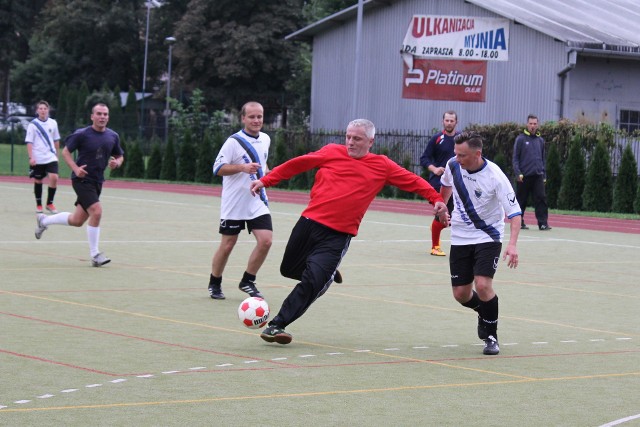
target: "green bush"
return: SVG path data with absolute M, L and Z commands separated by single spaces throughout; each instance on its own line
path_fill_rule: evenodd
M 634 201 L 634 211 L 636 214 L 640 214 L 640 190 L 637 190 L 636 193 L 636 197 Z M 640 181 L 639 184 L 637 185 L 640 185 Z
M 559 150 L 556 144 L 550 143 L 546 161 L 546 189 L 547 201 L 549 208 L 555 209 L 558 205 L 558 198 L 562 180 L 562 173 Z
M 590 163 L 587 169 L 584 191 L 582 196 L 583 204 L 583 210 L 587 211 L 602 212 L 608 212 L 611 210 L 612 198 L 612 173 L 610 163 L 610 157 L 604 142 L 598 142 L 592 154 Z
M 160 145 L 158 141 L 155 141 L 152 146 L 152 150 L 148 159 L 147 166 L 145 174 L 145 178 L 150 179 L 156 180 L 160 179 L 162 164 L 162 153 Z
M 505 156 L 502 152 L 498 152 L 493 159 L 493 161 L 508 177 L 509 164 Z
M 565 210 L 582 210 L 582 195 L 584 187 L 585 177 L 585 161 L 580 139 L 576 137 L 572 142 L 569 152 L 568 158 L 564 168 L 565 172 L 563 176 L 558 198 L 558 208 Z
M 192 182 L 195 180 L 196 160 L 196 154 L 191 130 L 188 127 L 184 132 L 182 140 L 179 145 L 178 153 L 177 176 L 177 181 L 188 182 Z
M 212 133 L 212 151 L 214 154 L 212 161 L 212 165 L 215 161 L 215 159 L 227 138 L 223 131 L 219 130 Z M 213 184 L 222 184 L 223 177 L 219 176 L 213 176 Z
M 634 200 L 636 199 L 638 183 L 637 172 L 637 163 L 631 148 L 631 144 L 627 144 L 623 151 L 617 176 L 614 187 L 613 196 L 613 204 L 612 211 L 623 213 L 634 213 Z
M 396 197 L 402 199 L 414 199 L 416 198 L 416 194 L 411 192 L 409 192 L 402 190 L 396 188 Z M 410 158 L 406 158 L 403 163 L 402 165 L 405 169 L 410 170 L 412 162 Z
M 129 154 L 126 161 L 125 166 L 125 176 L 131 178 L 144 178 L 145 174 L 145 170 L 144 159 L 142 151 L 138 143 L 135 140 L 129 147 Z
M 288 160 L 286 144 L 285 140 L 286 136 L 284 129 L 281 128 L 276 131 L 271 143 L 269 161 L 269 166 L 272 168 L 281 164 Z
M 171 181 L 175 181 L 177 173 L 176 154 L 173 141 L 172 135 L 168 140 L 163 154 L 161 171 L 160 176 L 161 180 Z
M 298 189 L 303 190 L 310 189 L 313 183 L 316 170 L 314 168 L 313 170 L 298 174 L 290 179 L 288 189 Z M 301 144 L 297 145 L 294 153 L 294 157 L 306 154 L 306 147 Z
M 207 130 L 202 141 L 198 144 L 197 153 L 196 166 L 195 181 L 203 183 L 213 183 L 213 172 L 212 168 L 215 160 L 215 156 L 213 150 L 211 131 Z

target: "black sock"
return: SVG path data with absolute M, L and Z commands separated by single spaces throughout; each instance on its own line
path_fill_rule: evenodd
M 478 311 L 481 322 L 490 335 L 497 336 L 498 312 L 498 297 L 496 294 L 491 300 L 487 301 L 481 301 L 481 303 Z
M 47 204 L 48 205 L 53 203 L 56 191 L 56 188 L 54 188 L 48 187 L 48 191 Z
M 34 192 L 37 205 L 37 206 L 41 206 L 42 204 L 42 194 L 43 184 L 41 183 L 34 183 Z
M 209 285 L 215 285 L 219 286 L 221 285 L 222 277 L 216 277 L 211 274 L 210 273 L 210 278 Z
M 472 289 L 472 296 L 470 300 L 465 303 L 462 303 L 462 305 L 475 311 L 478 312 L 481 302 L 476 291 Z
M 248 282 L 254 284 L 255 284 L 256 276 L 245 271 L 243 275 L 242 282 Z

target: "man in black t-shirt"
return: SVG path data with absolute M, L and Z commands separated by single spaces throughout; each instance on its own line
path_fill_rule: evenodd
M 87 220 L 87 234 L 89 245 L 92 265 L 97 268 L 112 261 L 99 251 L 100 225 L 102 213 L 102 208 L 99 198 L 104 180 L 104 172 L 107 167 L 114 169 L 120 167 L 124 160 L 123 153 L 118 134 L 112 130 L 106 127 L 109 119 L 109 109 L 104 103 L 98 103 L 92 109 L 91 117 L 92 125 L 78 130 L 66 138 L 62 156 L 72 171 L 71 179 L 73 188 L 77 195 L 76 208 L 73 213 L 63 212 L 48 217 L 42 213 L 37 216 L 37 226 L 35 230 L 35 238 L 40 239 L 44 231 L 53 224 L 81 227 Z M 72 153 L 77 150 L 77 158 L 74 162 Z

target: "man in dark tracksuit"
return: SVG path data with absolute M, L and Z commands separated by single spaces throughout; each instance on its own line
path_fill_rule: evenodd
M 548 224 L 548 208 L 545 190 L 546 177 L 544 140 L 537 131 L 538 127 L 538 117 L 530 114 L 527 119 L 527 129 L 516 138 L 513 151 L 513 168 L 517 178 L 517 187 L 516 194 L 518 202 L 522 210 L 522 229 L 529 229 L 523 220 L 529 194 L 533 194 L 536 219 L 540 230 L 546 231 L 552 228 Z

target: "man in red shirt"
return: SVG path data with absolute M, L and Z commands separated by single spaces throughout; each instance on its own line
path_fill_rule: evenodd
M 270 173 L 259 180 L 252 181 L 251 190 L 255 197 L 262 188 L 272 186 L 303 172 L 317 168 L 309 203 L 294 227 L 284 253 L 280 269 L 282 275 L 300 281 L 283 302 L 280 310 L 260 336 L 266 341 L 287 344 L 291 342 L 292 336 L 284 330 L 305 312 L 316 299 L 324 294 L 336 277 L 337 268 L 348 249 L 351 238 L 356 235 L 363 217 L 372 201 L 385 185 L 392 185 L 402 190 L 419 194 L 434 205 L 435 212 L 444 222 L 448 219 L 447 208 L 438 192 L 424 179 L 400 166 L 386 156 L 370 153 L 375 134 L 374 124 L 365 118 L 351 121 L 347 127 L 345 145 L 329 144 L 317 151 L 294 158 L 274 168 Z

